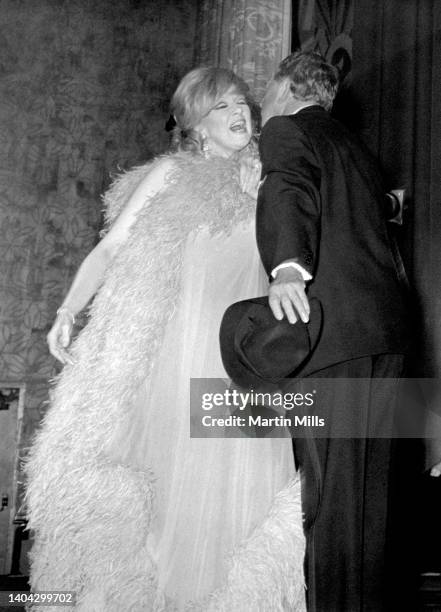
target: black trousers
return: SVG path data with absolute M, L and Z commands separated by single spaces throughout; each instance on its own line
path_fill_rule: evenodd
M 342 612 L 381 611 L 391 609 L 388 603 L 386 555 L 387 529 L 393 452 L 395 441 L 385 436 L 385 432 L 392 430 L 400 379 L 402 375 L 404 358 L 400 355 L 376 355 L 341 363 L 312 374 L 311 377 L 323 379 L 340 379 L 337 386 L 331 380 L 319 385 L 320 400 L 314 408 L 318 415 L 326 419 L 326 438 L 313 436 L 294 440 L 294 455 L 301 474 L 306 545 L 305 572 L 307 588 L 307 603 L 309 612 Z M 342 430 L 355 437 L 341 437 Z

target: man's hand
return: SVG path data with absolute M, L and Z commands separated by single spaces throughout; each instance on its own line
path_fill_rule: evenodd
M 276 279 L 270 284 L 269 293 L 269 304 L 276 319 L 282 320 L 285 315 L 292 325 L 297 321 L 299 316 L 304 323 L 309 322 L 310 309 L 308 299 L 305 292 L 305 282 L 300 271 L 294 268 L 284 268 L 277 271 Z
M 431 476 L 434 477 L 440 477 L 441 475 L 441 461 L 439 462 L 431 468 L 430 473 Z

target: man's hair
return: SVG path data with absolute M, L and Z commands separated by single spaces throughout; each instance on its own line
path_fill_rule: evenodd
M 318 53 L 296 51 L 284 59 L 280 64 L 274 78 L 279 81 L 286 78 L 290 80 L 290 86 L 293 96 L 297 99 L 307 101 L 313 101 L 327 110 L 331 109 L 338 87 L 338 72 L 336 68 L 330 64 Z

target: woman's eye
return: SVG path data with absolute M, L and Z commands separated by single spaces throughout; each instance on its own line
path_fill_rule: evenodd
M 222 101 L 220 102 L 214 106 L 212 110 L 220 110 L 228 108 L 229 104 L 226 102 Z M 236 100 L 235 102 L 231 102 L 230 105 L 238 104 L 239 105 L 243 105 L 247 106 L 248 105 L 246 100 L 243 98 Z

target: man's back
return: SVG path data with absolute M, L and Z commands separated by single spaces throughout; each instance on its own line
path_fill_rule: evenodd
M 320 298 L 324 311 L 324 323 L 322 336 L 310 364 L 311 370 L 321 369 L 334 363 L 367 355 L 402 351 L 406 343 L 404 295 L 404 288 L 399 280 L 389 239 L 386 218 L 386 200 L 383 185 L 375 162 L 352 135 L 319 106 L 309 106 L 295 115 L 272 117 L 264 127 L 260 144 L 264 182 L 259 193 L 257 216 L 257 237 L 263 261 L 269 272 L 285 260 L 294 259 L 313 276 L 307 295 Z

